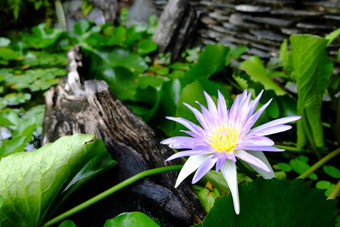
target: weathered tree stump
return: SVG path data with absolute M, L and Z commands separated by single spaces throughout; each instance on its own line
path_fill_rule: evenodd
M 147 169 L 177 164 L 182 164 L 181 160 L 168 162 L 163 161 L 174 152 L 161 144 L 154 131 L 124 104 L 112 94 L 104 81 L 85 81 L 83 86 L 79 80 L 78 68 L 81 64 L 81 57 L 78 46 L 68 52 L 69 66 L 69 74 L 59 85 L 50 89 L 46 95 L 46 109 L 45 113 L 42 139 L 43 143 L 53 142 L 61 136 L 79 133 L 95 134 L 97 138 L 102 138 L 108 151 L 118 163 L 113 175 L 104 176 L 119 182 Z M 111 195 L 109 204 L 126 203 L 117 206 L 130 208 L 124 212 L 139 210 L 159 219 L 166 226 L 187 226 L 201 221 L 205 214 L 196 196 L 193 192 L 189 183 L 182 183 L 180 187 L 174 189 L 174 183 L 178 174 L 177 172 L 167 172 L 140 181 L 128 187 L 128 194 L 142 203 L 131 204 L 131 198 L 122 199 Z M 114 209 L 109 206 L 104 208 L 102 212 L 108 212 L 112 215 L 116 213 L 109 209 Z M 95 224 L 89 224 L 102 226 L 105 220 L 101 220 Z M 84 189 L 90 191 L 93 184 Z M 149 207 L 142 207 L 143 204 L 152 205 Z M 96 216 L 87 218 L 96 219 Z

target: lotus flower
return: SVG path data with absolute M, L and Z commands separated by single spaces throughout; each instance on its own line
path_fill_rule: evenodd
M 291 129 L 292 126 L 284 124 L 300 119 L 300 116 L 292 116 L 274 120 L 254 128 L 251 128 L 272 100 L 270 100 L 255 112 L 256 107 L 264 90 L 251 102 L 251 91 L 248 93 L 246 89 L 242 94 L 237 96 L 229 112 L 222 94 L 218 91 L 217 107 L 208 93 L 204 92 L 208 105 L 208 109 L 199 103 L 201 108 L 201 112 L 188 104 L 184 103 L 194 114 L 201 126 L 201 127 L 183 118 L 177 117 L 167 117 L 167 119 L 175 121 L 185 126 L 189 131 L 182 131 L 190 136 L 178 136 L 165 139 L 160 143 L 169 145 L 170 148 L 179 149 L 186 149 L 169 157 L 167 161 L 186 156 L 190 156 L 187 160 L 180 172 L 175 185 L 176 187 L 186 178 L 195 171 L 192 181 L 193 185 L 200 180 L 209 170 L 216 166 L 216 172 L 221 171 L 230 189 L 233 199 L 235 211 L 238 215 L 240 211 L 237 178 L 236 164 L 237 158 L 246 162 L 258 173 L 266 179 L 275 177 L 273 170 L 263 152 L 281 152 L 285 150 L 273 147 L 274 142 L 265 136 Z

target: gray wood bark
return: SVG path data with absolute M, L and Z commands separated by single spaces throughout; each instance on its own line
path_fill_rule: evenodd
M 77 133 L 95 134 L 97 138 L 103 139 L 107 149 L 118 164 L 113 175 L 107 176 L 109 182 L 113 177 L 119 182 L 147 169 L 183 163 L 181 160 L 164 162 L 174 152 L 168 147 L 161 145 L 154 130 L 149 127 L 141 118 L 136 115 L 123 103 L 112 94 L 105 81 L 86 81 L 81 85 L 78 67 L 82 64 L 79 48 L 75 47 L 68 53 L 69 65 L 69 74 L 59 85 L 50 89 L 46 95 L 46 107 L 44 120 L 42 140 L 44 144 L 55 140 L 62 136 Z M 178 172 L 169 172 L 147 178 L 134 184 L 128 188 L 129 194 L 139 200 L 147 202 L 137 203 L 135 208 L 130 206 L 128 211 L 139 210 L 148 212 L 151 216 L 159 218 L 167 226 L 187 226 L 199 222 L 204 218 L 205 214 L 191 187 L 190 183 L 183 183 L 175 190 L 174 185 Z M 152 207 L 140 207 L 140 204 L 152 204 Z M 119 200 L 119 202 L 130 201 L 127 199 Z M 113 198 L 112 203 L 118 203 Z
M 172 55 L 172 60 L 177 60 L 188 45 L 197 24 L 197 17 L 196 12 L 190 5 L 188 0 L 170 0 L 164 9 L 159 20 L 159 22 L 155 32 L 153 36 L 153 40 L 157 45 L 159 49 L 159 52 L 163 53 L 171 51 Z

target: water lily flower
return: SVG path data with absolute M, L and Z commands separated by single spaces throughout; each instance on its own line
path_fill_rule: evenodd
M 266 136 L 291 129 L 291 125 L 285 124 L 300 119 L 300 116 L 292 116 L 274 120 L 254 128 L 251 128 L 266 108 L 270 103 L 272 99 L 265 104 L 255 112 L 256 107 L 264 90 L 251 102 L 251 91 L 248 93 L 246 89 L 242 94 L 237 96 L 229 111 L 228 111 L 225 100 L 222 94 L 218 91 L 217 107 L 208 93 L 204 92 L 207 101 L 208 109 L 204 106 L 197 102 L 201 108 L 201 112 L 188 104 L 184 103 L 194 114 L 201 126 L 201 127 L 183 118 L 177 117 L 167 117 L 167 119 L 175 121 L 185 126 L 189 131 L 182 131 L 190 136 L 178 136 L 165 139 L 160 143 L 169 145 L 170 148 L 179 149 L 186 149 L 169 157 L 167 161 L 186 156 L 190 156 L 187 160 L 180 172 L 175 185 L 176 187 L 186 178 L 195 171 L 192 181 L 193 185 L 197 182 L 214 166 L 216 166 L 216 172 L 221 171 L 230 189 L 233 199 L 235 211 L 238 215 L 240 211 L 237 178 L 236 165 L 237 158 L 246 162 L 258 173 L 266 179 L 275 177 L 273 170 L 263 152 L 280 152 L 285 150 L 273 147 L 274 142 Z

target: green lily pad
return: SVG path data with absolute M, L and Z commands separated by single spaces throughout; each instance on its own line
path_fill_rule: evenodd
M 15 51 L 7 47 L 0 47 L 0 58 L 4 59 L 5 60 L 12 60 L 18 57 L 18 52 Z
M 127 226 L 142 227 L 159 227 L 159 225 L 155 223 L 152 219 L 145 214 L 140 212 L 127 212 L 119 215 L 112 219 L 107 220 L 104 225 L 103 227 L 120 227 L 124 226 L 129 227 Z
M 73 221 L 69 220 L 66 220 L 62 222 L 59 226 L 60 227 L 76 227 L 75 223 Z
M 337 213 L 336 200 L 325 200 L 323 193 L 320 189 L 311 188 L 311 182 L 304 182 L 303 180 L 281 181 L 276 179 L 266 180 L 260 178 L 253 182 L 239 185 L 240 203 L 240 214 L 236 215 L 234 211 L 232 199 L 230 194 L 221 198 L 216 200 L 214 206 L 204 220 L 204 222 L 195 226 L 227 226 L 242 227 L 246 226 L 277 227 L 284 227 L 288 226 L 292 227 L 309 226 L 334 226 L 334 220 Z

